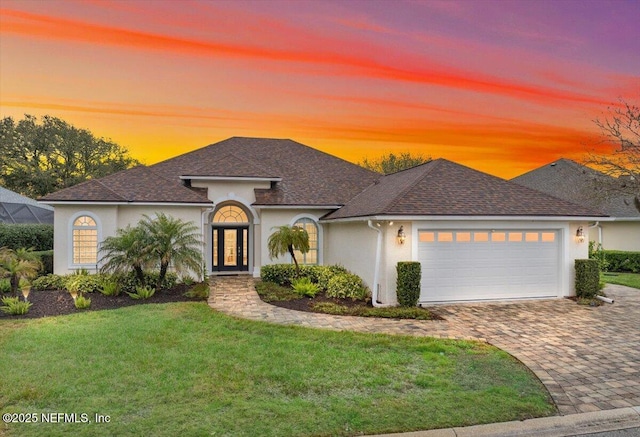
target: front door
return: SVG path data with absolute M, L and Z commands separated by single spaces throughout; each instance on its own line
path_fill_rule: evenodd
M 213 242 L 212 246 L 213 250 L 212 257 L 214 271 L 248 271 L 248 226 L 240 226 L 238 227 L 213 227 Z

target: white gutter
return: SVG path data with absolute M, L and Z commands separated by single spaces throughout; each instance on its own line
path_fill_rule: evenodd
M 375 307 L 385 307 L 390 306 L 378 302 L 379 280 L 379 271 L 382 248 L 382 231 L 378 227 L 374 226 L 371 220 L 368 220 L 368 227 L 372 229 L 378 233 L 377 239 L 376 250 L 376 254 L 374 270 L 374 275 L 372 295 L 372 305 Z
M 596 227 L 598 228 L 598 244 L 602 245 L 602 228 L 599 221 L 596 221 L 594 224 L 589 226 L 589 229 Z
M 201 215 L 201 224 L 202 236 L 201 253 L 202 259 L 205 264 L 205 269 L 199 274 L 202 275 L 200 278 L 203 282 L 206 278 L 206 270 L 208 270 L 206 267 L 206 255 L 205 251 L 206 243 L 206 238 L 207 234 L 205 228 L 205 217 L 209 214 L 215 211 L 215 205 L 211 207 L 204 210 Z

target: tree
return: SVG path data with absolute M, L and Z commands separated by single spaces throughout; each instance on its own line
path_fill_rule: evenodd
M 151 259 L 159 263 L 160 271 L 156 289 L 158 290 L 163 282 L 169 267 L 171 267 L 177 272 L 188 270 L 195 272 L 200 272 L 202 268 L 201 237 L 198 231 L 198 227 L 191 222 L 186 222 L 159 212 L 154 220 L 145 214 L 138 225 L 148 238 L 147 250 Z
M 126 149 L 111 141 L 103 138 L 96 138 L 90 131 L 77 128 L 58 118 L 45 115 L 39 125 L 36 117 L 26 114 L 24 119 L 16 123 L 10 116 L 0 120 L 0 185 L 29 197 L 37 198 L 66 187 L 74 185 L 88 179 L 102 177 L 138 164 L 136 160 L 130 157 Z
M 606 145 L 613 149 L 611 153 L 604 154 L 590 153 L 585 162 L 591 165 L 610 177 L 598 180 L 597 188 L 603 197 L 625 196 L 630 198 L 640 212 L 640 108 L 621 99 L 621 105 L 608 108 L 609 114 L 603 119 L 597 119 L 593 121 L 600 129 Z
M 38 255 L 30 249 L 20 248 L 15 250 L 4 247 L 0 249 L 0 276 L 9 277 L 12 292 L 17 294 L 19 285 L 21 279 L 30 279 L 36 276 L 38 271 L 42 268 L 42 264 Z
M 298 226 L 289 226 L 285 225 L 275 228 L 277 230 L 269 236 L 267 244 L 270 258 L 272 259 L 288 253 L 290 254 L 294 262 L 296 269 L 296 276 L 299 276 L 299 266 L 294 251 L 297 250 L 304 254 L 308 252 L 310 248 L 309 241 L 309 236 L 306 230 Z
M 390 174 L 432 161 L 431 157 L 420 155 L 413 155 L 409 152 L 404 152 L 397 155 L 391 153 L 383 155 L 379 158 L 371 159 L 365 158 L 357 164 L 361 166 L 376 172 L 384 174 Z
M 128 226 L 126 228 L 118 229 L 116 235 L 105 238 L 101 245 L 101 250 L 104 254 L 99 262 L 103 264 L 101 268 L 102 272 L 123 273 L 128 273 L 132 268 L 140 285 L 145 286 L 145 279 L 144 270 L 152 265 L 150 253 L 150 244 L 148 235 L 138 226 L 134 227 Z

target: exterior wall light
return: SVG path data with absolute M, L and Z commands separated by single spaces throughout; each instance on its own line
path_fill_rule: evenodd
M 579 227 L 578 228 L 576 234 L 576 241 L 580 243 L 584 243 L 585 239 L 585 238 L 582 225 Z
M 403 229 L 403 226 L 400 226 L 400 227 L 397 234 L 397 238 L 398 244 L 402 245 L 405 243 L 406 239 L 406 235 Z

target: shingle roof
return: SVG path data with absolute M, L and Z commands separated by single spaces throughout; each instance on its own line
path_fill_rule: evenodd
M 630 196 L 619 195 L 614 197 L 607 197 L 598 192 L 598 187 L 603 179 L 614 180 L 611 177 L 595 170 L 568 159 L 562 159 L 543 166 L 515 178 L 511 181 L 518 184 L 541 191 L 550 195 L 584 205 L 593 209 L 600 210 L 613 217 L 630 218 L 640 218 L 640 212 L 635 208 L 633 200 Z
M 198 176 L 212 176 L 282 178 L 272 189 L 255 189 L 256 198 L 255 205 L 342 205 L 377 179 L 380 175 L 349 162 L 288 139 L 274 139 L 234 137 L 156 164 L 151 167 L 155 172 L 177 178 L 192 175 L 195 168 Z
M 147 166 L 138 166 L 99 179 L 89 180 L 76 185 L 45 196 L 40 200 L 47 202 L 81 201 L 90 202 L 116 202 L 167 203 L 212 203 L 202 192 L 184 187 L 179 179 L 169 179 L 162 176 Z
M 355 197 L 342 208 L 326 216 L 327 219 L 389 215 L 390 216 L 510 216 L 602 216 L 602 214 L 589 208 L 571 203 L 485 173 L 442 159 L 438 159 L 404 171 L 385 176 Z

